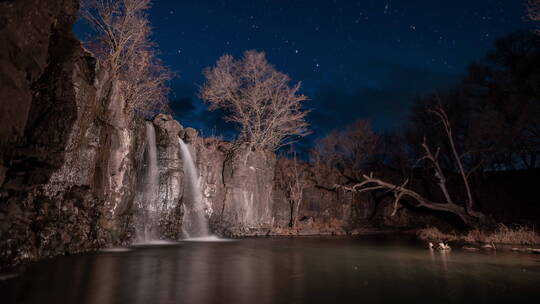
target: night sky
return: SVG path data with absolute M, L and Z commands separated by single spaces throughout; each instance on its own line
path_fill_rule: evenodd
M 493 1 L 488 0 L 448 1 L 409 0 L 405 1 L 287 0 L 247 1 L 190 0 L 175 1 L 155 0 L 149 16 L 154 27 L 154 38 L 160 47 L 162 59 L 178 76 L 172 83 L 171 105 L 178 120 L 184 125 L 199 129 L 205 135 L 224 135 L 229 139 L 233 133 L 232 127 L 223 122 L 219 113 L 208 112 L 196 95 L 198 88 L 203 82 L 202 69 L 215 64 L 216 60 L 225 53 L 238 57 L 246 50 L 253 49 L 266 52 L 269 61 L 295 81 L 303 81 L 302 92 L 311 98 L 306 106 L 312 110 L 309 119 L 314 133 L 300 144 L 306 148 L 314 138 L 322 136 L 332 129 L 341 127 L 358 119 L 369 119 L 377 130 L 381 131 L 397 127 L 406 118 L 408 109 L 416 97 L 454 85 L 465 72 L 469 64 L 482 59 L 493 44 L 494 40 L 516 30 L 531 29 L 533 25 L 525 19 L 525 1 L 515 0 Z M 78 23 L 76 30 L 81 36 L 82 26 Z

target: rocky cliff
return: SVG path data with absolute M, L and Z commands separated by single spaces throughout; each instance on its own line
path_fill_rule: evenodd
M 182 226 L 183 206 L 181 202 L 184 196 L 184 192 L 186 184 L 178 139 L 182 131 L 183 133 L 183 127 L 169 115 L 159 114 L 151 122 L 154 126 L 154 130 L 156 138 L 157 159 L 158 171 L 158 180 L 157 193 L 154 198 L 157 211 L 155 227 L 157 231 L 154 236 L 155 238 L 159 237 L 166 238 L 170 240 L 178 240 L 182 235 Z M 135 227 L 142 225 L 152 224 L 150 219 L 143 213 L 147 212 L 149 202 L 142 197 L 137 197 L 134 211 L 135 217 L 133 223 Z M 148 161 L 148 153 L 145 153 L 145 158 L 141 165 L 147 169 Z M 140 173 L 139 177 L 145 174 Z M 138 181 L 144 180 L 141 177 Z M 149 147 L 145 147 L 147 151 Z M 141 189 L 140 185 L 137 189 Z
M 77 16 L 78 0 L 55 1 L 24 0 L 0 2 L 0 78 L 1 82 L 0 133 L 0 267 L 60 254 L 82 251 L 125 242 L 128 238 L 129 211 L 134 193 L 137 167 L 142 157 L 141 141 L 144 134 L 143 125 L 123 112 L 123 102 L 106 70 L 98 70 L 96 60 L 84 50 L 72 33 L 72 26 Z
M 291 199 L 284 186 L 280 181 L 283 177 L 280 164 L 286 159 L 278 159 L 273 152 L 249 150 L 242 146 L 214 138 L 206 138 L 198 137 L 194 129 L 186 128 L 180 134 L 186 142 L 190 144 L 200 173 L 203 198 L 210 221 L 211 230 L 218 235 L 228 237 L 278 235 L 343 235 L 356 228 L 369 226 L 375 207 L 369 197 L 332 189 L 333 184 L 341 182 L 340 177 L 335 174 L 326 177 L 324 186 L 316 179 L 316 168 L 307 164 L 299 165 L 305 173 L 300 178 L 305 185 L 302 195 L 302 203 L 298 212 L 299 223 L 293 230 L 290 226 L 292 210 Z
M 267 151 L 251 151 L 242 146 L 214 138 L 199 137 L 194 129 L 182 127 L 168 115 L 158 115 L 153 122 L 156 128 L 160 170 L 160 194 L 163 200 L 162 205 L 169 205 L 174 221 L 167 221 L 167 225 L 161 224 L 162 234 L 177 237 L 181 235 L 181 215 L 189 197 L 185 194 L 187 190 L 187 177 L 183 172 L 182 157 L 179 151 L 178 136 L 189 146 L 199 172 L 203 203 L 214 234 L 227 237 L 279 235 L 327 235 L 344 234 L 355 227 L 355 221 L 363 217 L 368 222 L 372 214 L 363 202 L 366 197 L 332 189 L 332 184 L 325 187 L 318 184 L 314 177 L 314 167 L 304 164 L 301 169 L 309 172 L 302 177 L 306 184 L 303 194 L 303 203 L 300 208 L 298 228 L 290 229 L 291 208 L 290 199 L 279 181 L 281 173 L 276 164 L 284 160 L 278 160 L 275 154 Z M 338 176 L 327 177 L 326 183 L 337 183 Z

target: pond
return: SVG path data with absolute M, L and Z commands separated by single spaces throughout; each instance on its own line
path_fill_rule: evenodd
M 150 246 L 136 246 L 127 251 L 89 253 L 55 258 L 30 265 L 17 277 L 0 281 L 0 302 L 5 303 L 202 303 L 351 303 L 355 302 L 374 303 L 458 303 L 462 302 L 481 303 L 509 301 L 516 302 L 535 299 L 539 295 L 538 290 L 540 279 L 540 256 L 509 252 L 467 252 L 456 248 L 450 252 L 430 251 L 423 243 L 404 236 L 365 236 L 357 238 L 252 238 L 221 242 L 180 242 L 172 244 L 160 243 Z

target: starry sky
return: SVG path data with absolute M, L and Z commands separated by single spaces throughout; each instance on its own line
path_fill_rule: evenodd
M 466 71 L 468 65 L 483 58 L 496 39 L 513 31 L 533 29 L 533 25 L 525 19 L 525 0 L 393 0 L 181 0 L 155 0 L 149 13 L 154 30 L 154 38 L 161 51 L 161 58 L 177 75 L 172 84 L 171 105 L 176 117 L 183 125 L 196 128 L 206 136 L 213 135 L 234 136 L 234 126 L 224 123 L 219 112 L 208 112 L 204 103 L 197 98 L 198 86 L 203 83 L 202 68 L 216 64 L 216 60 L 225 53 L 239 58 L 245 50 L 252 49 L 266 52 L 269 61 L 295 81 L 302 81 L 302 92 L 311 98 L 306 105 L 311 111 L 308 118 L 313 134 L 299 143 L 300 148 L 308 148 L 314 140 L 333 129 L 342 127 L 358 119 L 369 119 L 376 130 L 383 131 L 398 127 L 407 116 L 409 106 L 419 96 L 454 85 Z M 79 23 L 75 28 L 78 34 L 84 31 Z

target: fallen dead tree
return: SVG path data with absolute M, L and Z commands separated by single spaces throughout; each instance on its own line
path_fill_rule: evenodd
M 440 121 L 443 126 L 450 145 L 453 158 L 467 194 L 467 201 L 463 204 L 457 204 L 451 195 L 448 189 L 446 175 L 439 162 L 439 156 L 440 148 L 433 153 L 425 138 L 422 147 L 424 151 L 424 155 L 419 161 L 427 160 L 432 168 L 439 187 L 445 199 L 445 202 L 435 202 L 428 199 L 417 192 L 408 188 L 409 179 L 405 179 L 401 184 L 394 184 L 374 177 L 372 173 L 368 175 L 362 175 L 363 180 L 352 186 L 337 185 L 334 187 L 343 189 L 347 191 L 364 192 L 382 190 L 392 193 L 394 197 L 392 217 L 396 214 L 401 200 L 407 197 L 413 199 L 409 202 L 416 207 L 422 207 L 433 210 L 448 212 L 457 215 L 467 226 L 476 227 L 486 222 L 486 216 L 480 212 L 473 210 L 473 200 L 469 181 L 469 177 L 473 170 L 466 172 L 462 163 L 461 158 L 456 149 L 453 138 L 451 125 L 447 115 L 440 104 L 428 112 L 436 116 Z

